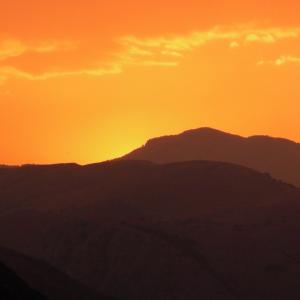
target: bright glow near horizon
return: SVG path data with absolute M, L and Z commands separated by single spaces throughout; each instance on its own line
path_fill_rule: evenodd
M 147 139 L 161 135 L 178 133 L 187 129 L 207 126 L 242 135 L 265 134 L 284 137 L 300 141 L 300 92 L 299 88 L 300 64 L 300 24 L 298 15 L 300 4 L 296 1 L 196 1 L 139 1 L 135 0 L 115 1 L 63 1 L 11 0 L 0 3 L 0 163 L 12 164 L 68 162 L 88 163 L 117 157 L 145 143 Z

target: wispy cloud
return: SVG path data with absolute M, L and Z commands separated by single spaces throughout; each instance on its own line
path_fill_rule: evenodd
M 19 56 L 25 53 L 27 49 L 27 48 L 24 44 L 17 40 L 5 40 L 1 42 L 0 43 L 0 61 L 6 60 L 7 58 Z
M 67 41 L 44 41 L 36 43 L 25 43 L 19 40 L 15 39 L 6 39 L 0 42 L 0 61 L 4 61 L 9 58 L 23 55 L 26 53 L 48 53 L 60 51 L 64 51 L 75 50 L 77 46 L 77 44 L 73 42 Z
M 0 43 L 0 81 L 4 81 L 10 78 L 20 78 L 30 80 L 43 80 L 51 78 L 83 75 L 96 76 L 103 76 L 109 74 L 118 74 L 123 72 L 127 68 L 131 66 L 154 67 L 177 67 L 187 54 L 210 43 L 221 42 L 227 44 L 231 48 L 247 47 L 250 44 L 262 44 L 271 45 L 284 40 L 292 39 L 296 39 L 300 37 L 300 28 L 282 28 L 278 27 L 266 28 L 260 28 L 243 25 L 245 26 L 227 27 L 216 27 L 206 31 L 197 31 L 183 35 L 177 35 L 161 36 L 150 38 L 142 38 L 132 35 L 124 36 L 117 39 L 116 43 L 120 46 L 120 50 L 116 53 L 112 54 L 112 58 L 108 61 L 99 62 L 100 67 L 81 69 L 73 71 L 46 72 L 38 74 L 33 74 L 25 70 L 20 70 L 15 66 L 9 65 L 5 65 L 5 60 L 11 57 L 20 56 L 28 52 L 44 54 L 59 51 L 65 51 L 76 50 L 77 44 L 73 42 L 65 41 L 45 41 L 33 44 L 27 44 L 17 40 L 5 40 Z M 274 61 L 260 61 L 258 65 L 268 64 L 272 63 L 278 66 L 288 63 L 299 63 L 300 59 L 292 56 L 283 56 Z
M 262 60 L 257 63 L 259 66 L 266 65 L 273 65 L 279 67 L 289 64 L 295 64 L 300 65 L 300 57 L 288 55 L 286 56 L 281 56 L 276 59 L 272 60 Z
M 108 67 L 89 69 L 84 69 L 76 71 L 71 71 L 51 72 L 47 72 L 35 75 L 29 72 L 22 71 L 16 68 L 8 66 L 9 67 L 0 67 L 0 82 L 2 76 L 2 81 L 11 77 L 25 79 L 33 81 L 36 80 L 44 80 L 53 78 L 73 76 L 87 75 L 94 76 L 101 76 L 111 74 L 118 74 L 122 71 L 118 65 L 112 65 Z
M 170 59 L 171 61 L 178 60 L 183 57 L 186 53 L 194 50 L 209 43 L 224 41 L 228 43 L 232 48 L 251 43 L 255 43 L 272 44 L 285 39 L 294 39 L 300 37 L 300 28 L 276 28 L 257 29 L 249 28 L 246 26 L 238 26 L 240 27 L 230 28 L 216 27 L 207 31 L 198 31 L 185 35 L 168 36 L 163 36 L 155 38 L 139 38 L 135 36 L 126 36 L 121 38 L 119 42 L 128 49 L 127 50 L 126 54 L 132 61 L 135 57 L 137 61 L 140 61 L 140 56 L 143 56 L 143 52 L 147 54 L 147 56 L 151 55 L 157 59 Z M 129 50 L 134 49 L 132 48 L 140 50 L 135 53 Z

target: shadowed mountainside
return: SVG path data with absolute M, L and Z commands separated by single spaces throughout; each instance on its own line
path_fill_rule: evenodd
M 204 160 L 221 161 L 234 163 L 272 174 L 272 176 L 300 187 L 300 145 L 287 139 L 278 138 L 274 138 L 266 136 L 253 136 L 246 138 L 236 135 L 230 134 L 209 128 L 199 128 L 201 129 L 190 130 L 178 135 L 160 137 L 149 140 L 144 146 L 124 156 L 124 159 L 130 159 L 145 160 L 160 163 L 168 163 L 181 161 Z
M 24 280 L 35 290 L 46 296 L 48 300 L 63 300 L 67 299 L 72 300 L 83 300 L 87 299 L 92 300 L 110 300 L 113 298 L 105 297 L 87 288 L 80 283 L 72 279 L 67 275 L 46 263 L 40 260 L 26 256 L 9 249 L 4 248 L 0 248 L 0 261 L 5 263 L 5 265 L 18 274 L 18 276 Z M 23 298 L 27 300 L 31 298 Z M 5 297 L 0 299 L 6 299 Z M 16 297 L 15 299 L 20 299 Z
M 47 299 L 38 292 L 33 289 L 24 281 L 10 269 L 5 266 L 4 264 L 0 263 L 0 299 L 5 300 L 45 300 Z
M 204 299 L 247 299 L 266 300 L 298 299 L 300 295 L 298 284 L 300 249 L 298 237 L 300 233 L 300 192 L 297 188 L 273 179 L 267 174 L 229 163 L 195 161 L 167 164 L 158 164 L 142 161 L 114 161 L 80 167 L 74 164 L 49 166 L 26 166 L 18 168 L 0 169 L 0 242 L 8 247 L 45 260 L 90 287 L 119 299 L 193 300 Z

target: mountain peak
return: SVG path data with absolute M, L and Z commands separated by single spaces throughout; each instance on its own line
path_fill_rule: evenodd
M 182 133 L 182 135 L 191 134 L 216 134 L 231 135 L 228 133 L 214 128 L 208 127 L 201 127 L 199 128 L 198 128 L 187 130 Z
M 173 135 L 169 135 L 153 138 L 147 141 L 145 145 L 145 147 L 159 143 L 163 143 L 173 141 L 183 141 L 187 139 L 209 138 L 242 138 L 242 137 L 209 127 L 202 127 L 200 128 L 192 129 L 181 132 L 183 133 Z
M 300 145 L 292 141 L 281 138 L 276 138 L 264 135 L 257 135 L 248 137 L 244 137 L 228 133 L 209 127 L 188 130 L 176 135 L 163 136 L 149 140 L 144 146 L 134 151 L 123 157 L 123 159 L 138 160 L 146 160 L 158 163 L 167 163 L 183 161 L 202 160 L 220 161 L 238 164 L 244 166 L 263 172 L 271 173 L 275 178 L 300 186 Z

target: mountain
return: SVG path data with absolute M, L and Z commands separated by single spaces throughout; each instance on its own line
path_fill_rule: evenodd
M 300 187 L 300 144 L 291 141 L 286 139 L 263 136 L 253 136 L 246 138 L 236 135 L 229 134 L 224 132 L 209 128 L 198 129 L 186 131 L 179 135 L 167 136 L 151 139 L 142 147 L 124 156 L 124 159 L 135 160 L 145 160 L 160 163 L 166 163 L 182 161 L 203 160 L 221 161 L 233 163 L 245 166 L 263 172 L 268 172 L 274 177 L 290 183 Z
M 0 243 L 53 265 L 90 288 L 118 299 L 194 300 L 203 299 L 227 300 L 232 299 L 251 299 L 260 300 L 299 299 L 300 245 L 299 241 L 300 227 L 300 189 L 274 179 L 270 175 L 230 163 L 203 161 L 195 161 L 160 164 L 143 161 L 121 160 L 84 166 L 73 165 L 33 166 L 0 169 Z
M 0 263 L 0 299 L 7 300 L 46 300 L 46 298 L 36 291 L 29 287 L 29 285 L 25 282 L 16 274 L 11 270 L 4 265 L 5 264 Z
M 0 261 L 4 263 L 8 267 L 19 276 L 20 280 L 24 280 L 36 291 L 46 296 L 47 300 L 83 300 L 87 299 L 92 300 L 112 300 L 112 298 L 102 296 L 102 295 L 86 287 L 82 284 L 72 279 L 67 275 L 41 260 L 30 257 L 16 252 L 10 249 L 0 248 Z M 4 274 L 1 279 L 11 278 Z M 25 298 L 23 299 L 38 299 L 40 298 Z M 14 299 L 19 299 L 16 295 Z M 0 298 L 1 299 L 7 299 L 5 298 Z

